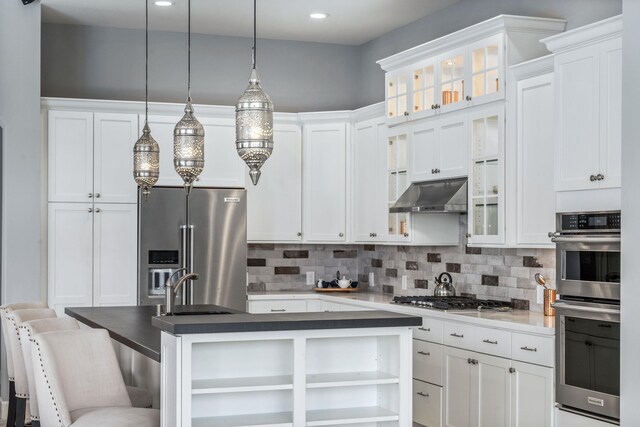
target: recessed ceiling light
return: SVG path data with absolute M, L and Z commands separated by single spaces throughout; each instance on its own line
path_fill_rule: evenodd
M 158 0 L 153 3 L 157 6 L 164 7 L 172 6 L 174 2 L 162 0 Z
M 328 17 L 328 15 L 327 13 L 319 12 L 314 12 L 314 13 L 309 14 L 310 18 L 319 20 L 324 19 Z

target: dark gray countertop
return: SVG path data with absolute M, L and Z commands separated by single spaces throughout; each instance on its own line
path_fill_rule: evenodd
M 107 329 L 113 339 L 156 361 L 160 361 L 161 330 L 177 335 L 184 334 L 209 333 L 252 332 L 287 330 L 333 329 L 417 326 L 422 324 L 421 317 L 382 311 L 329 312 L 266 314 L 252 314 L 244 313 L 222 307 L 210 305 L 206 306 L 178 307 L 179 310 L 205 310 L 228 311 L 232 314 L 210 315 L 200 315 L 155 317 L 155 306 L 97 307 L 70 307 L 65 309 L 66 314 L 91 327 Z

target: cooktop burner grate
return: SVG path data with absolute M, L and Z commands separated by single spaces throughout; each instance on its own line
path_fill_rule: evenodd
M 467 310 L 490 309 L 506 309 L 511 308 L 511 304 L 506 301 L 477 299 L 468 297 L 446 297 L 424 296 L 395 296 L 390 303 L 407 305 L 422 308 L 430 308 L 444 310 Z

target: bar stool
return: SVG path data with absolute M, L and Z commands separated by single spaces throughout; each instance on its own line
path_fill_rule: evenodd
M 9 312 L 20 309 L 39 308 L 47 308 L 47 304 L 43 302 L 25 302 L 23 303 L 13 303 L 0 306 L 0 319 L 6 352 L 7 371 L 9 382 L 9 401 L 7 419 L 7 425 L 12 427 L 15 425 L 16 417 L 16 402 L 15 391 L 14 374 L 13 359 L 8 334 L 6 315 Z
M 20 337 L 30 393 L 30 410 L 32 423 L 32 427 L 40 427 L 40 416 L 35 385 L 33 366 L 32 365 L 31 347 L 32 338 L 38 334 L 47 332 L 60 331 L 79 330 L 81 325 L 73 318 L 66 317 L 64 318 L 42 319 L 27 321 L 18 324 Z M 128 394 L 132 403 L 132 406 L 140 408 L 150 408 L 152 405 L 152 396 L 148 389 L 126 386 Z M 16 313 L 16 321 L 19 317 Z
M 8 312 L 6 316 L 7 322 L 8 338 L 13 360 L 16 403 L 16 414 L 15 427 L 24 427 L 29 396 L 29 391 L 27 375 L 21 345 L 18 325 L 24 321 L 39 319 L 51 319 L 56 317 L 55 311 L 48 308 L 36 308 L 32 309 L 24 309 Z
M 32 364 L 34 368 L 34 378 L 42 427 L 160 427 L 160 410 L 132 407 L 108 332 L 100 329 L 83 329 L 78 330 L 47 332 L 32 336 Z

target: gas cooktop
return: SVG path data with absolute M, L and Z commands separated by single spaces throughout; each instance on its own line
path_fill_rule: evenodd
M 506 301 L 477 299 L 468 297 L 446 297 L 424 296 L 395 296 L 390 303 L 406 305 L 414 307 L 447 310 L 491 310 L 506 311 L 511 309 L 511 304 Z

